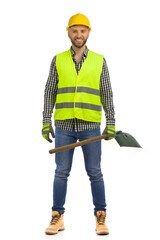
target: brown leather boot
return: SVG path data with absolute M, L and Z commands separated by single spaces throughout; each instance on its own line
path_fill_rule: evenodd
M 59 212 L 55 211 L 53 211 L 52 214 L 52 219 L 50 223 L 50 225 L 47 229 L 46 227 L 45 233 L 50 235 L 57 234 L 59 230 L 60 231 L 61 231 L 65 229 L 64 227 L 63 216 L 65 214 L 61 214 L 60 216 Z
M 107 235 L 109 234 L 109 230 L 105 223 L 106 213 L 103 211 L 98 211 L 95 217 L 96 219 L 96 233 L 99 235 Z

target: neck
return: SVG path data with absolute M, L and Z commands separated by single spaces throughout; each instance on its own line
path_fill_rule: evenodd
M 75 55 L 80 56 L 82 56 L 86 48 L 86 45 L 85 45 L 81 48 L 79 48 L 75 47 L 72 43 L 72 49 L 74 50 L 75 54 Z

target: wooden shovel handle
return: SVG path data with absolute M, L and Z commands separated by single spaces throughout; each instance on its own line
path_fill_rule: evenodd
M 107 135 L 105 135 L 107 134 L 91 138 L 78 142 L 71 144 L 56 148 L 49 150 L 49 152 L 50 154 L 66 150 L 74 148 L 80 146 L 96 141 L 107 138 Z

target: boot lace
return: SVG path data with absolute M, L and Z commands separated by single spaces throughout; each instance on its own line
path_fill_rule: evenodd
M 56 225 L 60 218 L 60 215 L 54 215 L 56 216 L 52 216 L 52 219 L 50 223 L 52 225 Z
M 101 213 L 97 216 L 97 221 L 99 225 L 104 225 L 105 223 L 105 215 Z

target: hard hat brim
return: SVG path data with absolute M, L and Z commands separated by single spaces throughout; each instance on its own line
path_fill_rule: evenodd
M 69 27 L 70 29 L 71 27 L 81 25 L 87 27 L 90 32 L 92 29 L 91 27 L 81 24 L 75 24 L 77 25 L 68 26 L 66 27 L 66 31 L 69 31 Z

